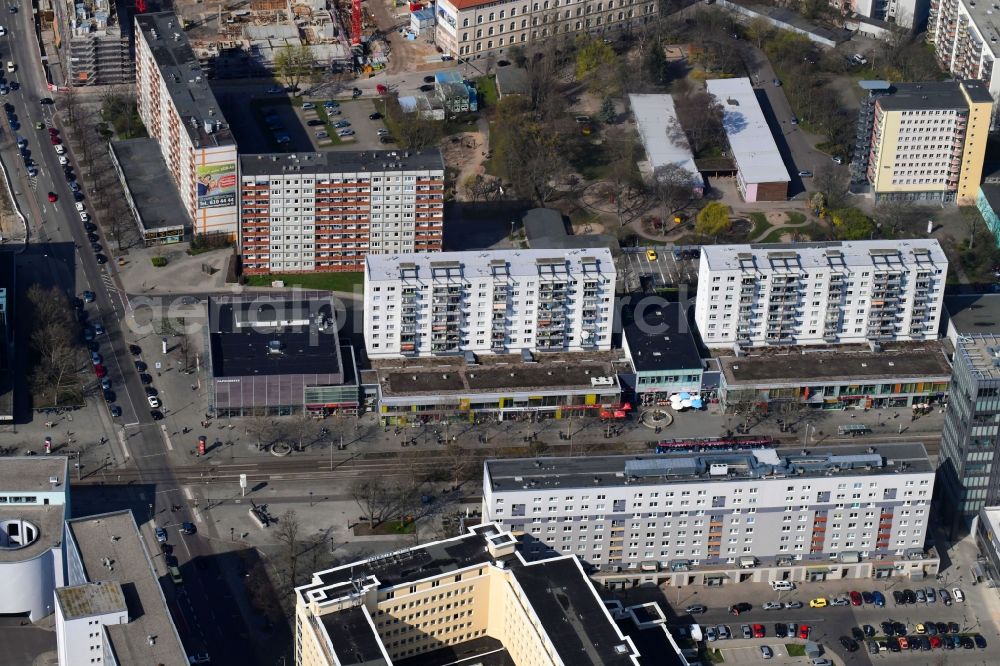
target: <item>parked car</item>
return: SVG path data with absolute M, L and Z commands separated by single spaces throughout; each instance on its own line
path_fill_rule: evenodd
M 785 602 L 784 606 L 787 609 L 801 609 L 804 604 L 800 601 L 793 601 L 791 602 Z
M 762 658 L 766 660 L 773 658 L 773 650 L 769 646 L 763 645 L 765 646 L 760 646 L 760 650 Z
M 806 624 L 801 624 L 798 629 L 798 634 L 799 638 L 806 641 L 809 637 L 810 630 L 810 626 Z
M 742 635 L 744 639 L 752 639 L 753 635 L 751 628 L 749 624 L 741 624 Z
M 884 607 L 886 602 L 885 597 L 882 593 L 878 591 L 873 592 L 874 605 L 877 607 Z
M 955 601 L 960 603 L 964 603 L 965 597 L 963 592 L 960 588 L 956 587 L 952 589 L 952 595 Z
M 707 606 L 699 604 L 688 606 L 685 610 L 686 613 L 691 614 L 703 614 L 707 612 Z
M 705 633 L 705 637 L 708 642 L 713 642 L 717 640 L 718 636 L 715 627 L 707 627 Z
M 111 405 L 110 410 L 111 416 L 117 418 L 122 416 L 122 410 L 120 406 L 116 405 Z
M 147 402 L 151 408 L 156 408 L 160 407 L 160 402 L 156 396 L 147 396 Z
M 860 592 L 855 591 L 851 591 L 849 594 L 850 602 L 852 606 L 861 606 L 863 602 L 863 598 Z
M 308 110 L 315 109 L 316 107 L 315 103 L 309 102 L 304 102 L 301 108 L 304 110 Z
M 318 119 L 313 119 L 308 121 L 307 120 L 307 125 L 312 127 L 325 125 L 325 121 Z
M 181 530 L 182 534 L 187 535 L 192 535 L 197 532 L 197 528 L 193 523 L 189 522 L 183 522 L 181 526 Z
M 825 608 L 828 604 L 827 598 L 815 598 L 809 601 L 809 608 Z
M 166 530 L 162 527 L 156 527 L 154 530 L 156 538 L 158 543 L 166 543 L 168 539 L 168 535 Z
M 742 613 L 748 612 L 752 610 L 751 604 L 745 602 L 741 602 L 730 606 L 729 611 L 731 614 L 739 616 Z
M 765 602 L 762 606 L 763 610 L 779 610 L 783 609 L 783 604 L 780 602 L 774 601 Z
M 753 635 L 754 638 L 764 638 L 766 634 L 765 627 L 761 624 L 757 623 L 752 625 Z

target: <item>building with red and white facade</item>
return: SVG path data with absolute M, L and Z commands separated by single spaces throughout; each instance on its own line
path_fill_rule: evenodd
M 324 271 L 363 272 L 366 255 L 441 251 L 443 234 L 444 165 L 439 150 L 409 151 L 332 151 L 316 153 L 243 155 L 240 159 L 240 201 L 241 211 L 240 248 L 245 275 Z
M 135 55 L 137 107 L 140 116 L 151 137 L 158 142 L 163 159 L 191 221 L 193 234 L 225 234 L 234 238 L 238 230 L 237 179 L 237 146 L 230 128 L 212 91 L 177 16 L 172 11 L 136 15 Z

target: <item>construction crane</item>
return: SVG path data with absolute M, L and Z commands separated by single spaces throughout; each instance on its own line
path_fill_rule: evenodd
M 360 47 L 362 43 L 362 11 L 361 4 L 362 0 L 352 0 L 351 19 L 351 43 L 353 47 Z

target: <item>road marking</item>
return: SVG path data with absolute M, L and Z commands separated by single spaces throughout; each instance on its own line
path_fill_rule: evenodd
M 271 480 L 282 480 L 285 478 L 284 475 L 272 475 L 268 478 Z
M 188 500 L 193 500 L 193 494 L 190 487 L 189 486 L 184 486 L 183 491 L 183 492 L 185 496 Z
M 168 451 L 173 451 L 173 447 L 165 425 L 160 426 L 166 445 Z
M 123 427 L 133 427 L 138 426 L 141 424 L 138 422 L 131 422 L 133 423 L 129 423 L 123 424 Z

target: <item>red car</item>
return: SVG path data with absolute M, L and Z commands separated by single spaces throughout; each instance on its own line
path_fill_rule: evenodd
M 862 596 L 859 592 L 855 591 L 851 591 L 849 594 L 852 606 L 861 606 L 863 602 Z
M 763 625 L 759 624 L 752 625 L 753 634 L 754 638 L 765 638 L 765 629 Z
M 50 135 L 55 136 L 59 134 L 59 130 L 53 127 L 49 127 L 48 131 Z
M 94 367 L 95 374 L 98 378 L 102 378 L 106 376 L 107 372 L 106 368 L 101 364 L 96 364 Z
M 48 197 L 48 201 L 53 203 L 57 201 L 59 199 L 58 198 L 57 194 L 53 192 L 49 192 L 47 196 Z
M 802 624 L 799 628 L 799 633 L 798 635 L 800 639 L 807 640 L 809 636 L 810 627 L 806 624 Z
M 941 648 L 942 644 L 941 638 L 935 635 L 928 638 L 932 648 L 936 649 Z
M 61 139 L 55 135 L 50 135 L 50 140 L 52 145 L 56 145 L 61 144 Z

